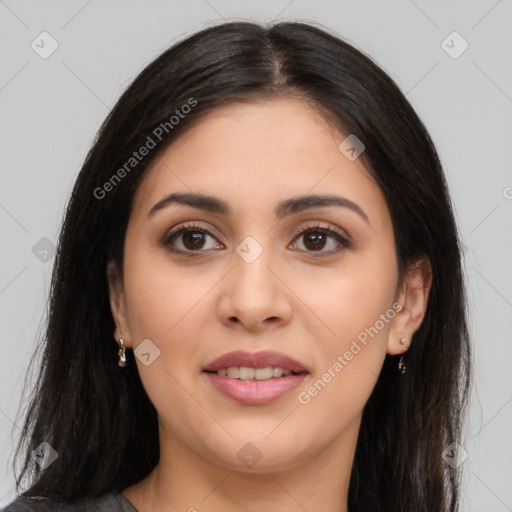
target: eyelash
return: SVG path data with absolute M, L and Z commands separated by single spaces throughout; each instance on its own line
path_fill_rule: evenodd
M 311 256 L 318 258 L 332 256 L 351 246 L 348 239 L 332 229 L 322 226 L 318 223 L 314 223 L 303 228 L 300 232 L 296 234 L 293 240 L 294 242 L 307 232 L 316 232 L 325 234 L 335 239 L 339 244 L 338 249 L 327 251 L 318 251 L 318 255 L 314 253 L 317 251 L 301 251 L 311 253 Z M 196 257 L 207 251 L 202 250 L 192 251 L 191 250 L 185 251 L 173 248 L 170 243 L 172 239 L 177 238 L 184 233 L 188 231 L 199 231 L 212 237 L 217 238 L 210 231 L 202 227 L 196 223 L 188 223 L 165 235 L 161 242 L 168 250 L 176 254 L 183 255 L 190 257 Z

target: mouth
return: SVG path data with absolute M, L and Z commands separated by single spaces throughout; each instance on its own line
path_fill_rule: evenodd
M 249 405 L 264 405 L 272 402 L 288 394 L 299 385 L 309 373 L 304 365 L 286 355 L 275 352 L 269 352 L 251 353 L 238 351 L 227 354 L 218 358 L 202 370 L 217 391 L 235 401 Z
M 297 375 L 308 372 L 294 372 L 286 368 L 278 367 L 272 367 L 267 367 L 261 368 L 239 367 L 230 367 L 221 369 L 215 372 L 211 371 L 205 371 L 208 373 L 214 373 L 217 375 L 234 379 L 249 381 L 263 381 L 285 377 L 292 375 Z

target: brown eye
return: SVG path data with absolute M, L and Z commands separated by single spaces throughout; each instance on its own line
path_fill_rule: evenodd
M 207 246 L 209 239 L 215 240 L 214 235 L 205 229 L 195 225 L 185 225 L 172 232 L 165 236 L 161 243 L 173 252 L 186 255 L 194 255 L 193 253 L 207 252 L 207 250 L 222 247 L 222 244 L 212 244 L 210 241 L 210 247 Z
M 323 233 L 317 232 L 312 231 L 303 236 L 305 241 L 304 245 L 309 249 L 313 250 L 317 250 L 322 249 L 325 245 L 327 236 Z
M 299 249 L 305 252 L 316 253 L 314 256 L 329 256 L 339 252 L 345 248 L 349 247 L 349 240 L 337 232 L 331 229 L 319 226 L 308 226 L 297 235 L 295 245 L 299 245 Z M 326 246 L 328 250 L 324 250 Z
M 205 242 L 205 234 L 199 231 L 188 230 L 181 233 L 183 244 L 187 249 L 192 250 L 202 249 Z

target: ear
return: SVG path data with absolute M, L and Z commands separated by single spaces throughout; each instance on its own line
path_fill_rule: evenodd
M 131 348 L 131 342 L 128 325 L 126 311 L 126 305 L 123 280 L 117 265 L 112 261 L 108 261 L 106 273 L 109 287 L 109 294 L 111 310 L 116 327 L 113 334 L 113 335 L 117 342 L 121 337 L 125 342 L 125 347 Z
M 401 308 L 394 317 L 390 327 L 387 345 L 387 353 L 391 355 L 396 355 L 406 352 L 410 346 L 413 335 L 419 328 L 424 318 L 427 307 L 429 294 L 432 282 L 432 269 L 429 259 L 425 256 L 411 264 L 407 268 L 401 288 L 398 294 L 396 302 L 401 305 Z M 406 340 L 405 343 L 401 343 L 402 338 Z

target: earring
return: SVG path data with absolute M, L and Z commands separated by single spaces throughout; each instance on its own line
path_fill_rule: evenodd
M 119 340 L 120 346 L 118 352 L 119 359 L 118 364 L 121 367 L 125 367 L 127 364 L 126 356 L 125 352 L 124 341 L 121 337 Z
M 406 370 L 406 366 L 405 364 L 403 354 L 400 358 L 398 365 L 398 368 L 401 374 L 404 374 Z M 405 338 L 401 338 L 400 341 L 401 345 L 405 347 L 406 345 L 407 339 Z

